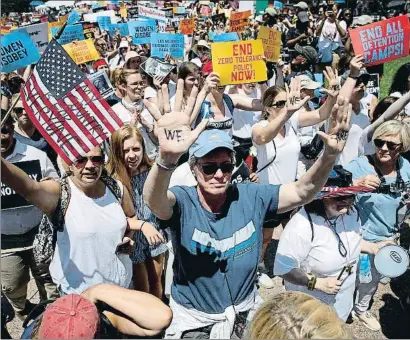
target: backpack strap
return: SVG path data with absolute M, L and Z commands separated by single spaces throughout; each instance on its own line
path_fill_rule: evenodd
M 106 170 L 104 169 L 102 173 L 100 178 L 101 180 L 108 188 L 113 194 L 120 203 L 122 202 L 124 188 L 120 186 L 119 182 L 109 175 L 108 174 Z
M 229 109 L 232 116 L 233 116 L 233 112 L 235 108 L 234 105 L 234 104 L 230 96 L 224 93 L 223 96 L 223 100 L 226 104 L 228 108 Z
M 64 220 L 66 212 L 67 211 L 71 196 L 71 192 L 69 187 L 68 178 L 71 174 L 71 172 L 66 172 L 63 176 L 60 182 L 61 189 L 60 193 L 60 197 L 55 210 L 51 218 L 51 222 L 54 228 L 59 232 L 63 232 L 64 228 Z M 56 233 L 55 236 L 56 238 Z
M 315 234 L 314 233 L 314 229 L 313 222 L 311 216 L 309 212 L 305 210 L 307 216 L 309 221 L 312 233 L 311 242 L 313 242 Z

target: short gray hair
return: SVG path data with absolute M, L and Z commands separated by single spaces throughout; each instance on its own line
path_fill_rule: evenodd
M 372 139 L 373 141 L 383 136 L 399 135 L 402 146 L 402 153 L 407 152 L 410 148 L 410 129 L 407 124 L 397 120 L 391 120 L 386 122 L 385 122 L 378 127 L 375 132 Z

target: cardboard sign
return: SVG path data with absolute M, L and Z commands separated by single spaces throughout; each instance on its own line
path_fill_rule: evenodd
M 231 14 L 230 23 L 231 32 L 243 32 L 245 28 L 248 24 L 248 18 L 251 16 L 252 12 L 250 11 L 246 11 L 242 12 L 234 12 Z
M 366 65 L 376 65 L 381 64 L 401 58 L 409 55 L 410 31 L 410 26 L 408 17 L 405 15 L 381 21 L 354 29 L 350 31 L 350 35 L 354 49 L 356 55 L 360 54 L 364 55 Z
M 83 30 L 82 25 L 67 25 L 64 29 L 63 33 L 57 41 L 62 45 L 67 44 L 73 41 L 80 40 L 84 40 L 85 38 L 83 32 Z M 60 28 L 56 27 L 51 29 L 52 34 L 53 38 L 56 35 Z
M 97 22 L 101 30 L 105 30 L 108 31 L 111 24 L 111 18 L 108 16 L 100 16 L 98 17 L 97 18 Z
M 274 1 L 274 8 L 278 9 L 282 9 L 283 7 L 283 3 L 279 1 Z
M 34 43 L 36 45 L 39 52 L 44 52 L 48 44 L 48 31 L 47 33 L 48 28 L 47 23 L 40 23 L 38 24 L 26 26 L 18 30 L 23 30 L 27 31 L 27 32 Z
M 24 207 L 34 206 L 29 202 L 23 197 L 18 194 L 12 189 L 5 184 L 1 182 L 1 200 L 2 198 L 1 206 L 1 210 L 14 209 Z M 42 180 L 42 175 L 41 168 L 39 160 L 33 160 L 31 161 L 25 161 L 13 163 L 16 166 L 22 170 L 32 179 L 38 181 Z
M 165 12 L 155 8 L 151 8 L 139 5 L 138 8 L 138 15 L 141 17 L 151 18 L 156 20 L 165 21 L 166 21 L 166 16 Z
M 114 89 L 110 81 L 106 72 L 104 71 L 100 71 L 87 76 L 89 77 L 88 78 L 94 85 L 103 98 L 106 98 L 110 96 L 114 93 Z
M 180 28 L 179 26 L 180 32 L 181 34 L 185 34 L 188 35 L 193 34 L 195 26 L 195 19 L 193 18 L 189 19 L 184 19 L 180 21 Z
M 73 42 L 63 46 L 63 47 L 69 55 L 74 61 L 77 65 L 80 64 L 96 60 L 100 58 L 100 56 L 95 47 L 92 39 L 85 39 L 87 40 Z
M 258 39 L 261 39 L 263 44 L 265 56 L 268 62 L 277 62 L 281 55 L 281 33 L 275 29 L 262 26 L 258 34 Z
M 184 36 L 181 34 L 157 33 L 153 33 L 151 36 L 151 55 L 161 58 L 165 58 L 166 54 L 170 54 L 172 58 L 179 59 L 184 59 Z
M 213 37 L 213 41 L 216 42 L 223 42 L 238 41 L 240 40 L 237 32 L 228 32 L 230 33 L 215 34 Z
M 82 19 L 76 10 L 72 10 L 68 17 L 67 22 L 68 25 L 77 23 L 78 22 Z
M 262 42 L 261 40 L 250 40 L 246 41 L 234 42 L 215 43 L 211 44 L 213 71 L 220 74 L 220 85 L 241 84 L 258 82 L 267 80 L 267 72 L 265 63 L 263 59 L 264 54 Z
M 374 95 L 378 98 L 379 98 L 380 91 L 380 87 L 379 74 L 375 73 L 377 74 L 370 74 L 370 78 L 369 81 L 366 86 L 367 90 L 367 92 Z
M 140 67 L 143 69 L 145 73 L 152 77 L 158 76 L 161 77 L 165 77 L 177 66 L 167 63 L 163 62 L 154 58 L 149 57 L 144 63 L 142 63 Z
M 121 37 L 123 37 L 131 35 L 129 33 L 128 24 L 126 23 L 120 23 L 116 24 L 111 24 L 109 28 L 109 32 L 111 36 L 113 36 L 115 32 L 115 29 L 118 29 Z
M 150 43 L 151 39 L 151 35 L 156 32 L 156 25 L 155 21 L 151 20 L 140 20 L 136 21 L 129 21 L 128 24 L 129 34 L 132 38 L 134 44 L 141 44 Z
M 33 41 L 26 30 L 22 29 L 23 30 L 16 30 L 8 34 L 1 39 L 1 66 L 2 72 L 9 73 L 15 70 L 25 67 L 29 65 L 37 62 L 40 58 L 40 54 L 35 43 Z
M 83 32 L 85 39 L 94 39 L 95 37 L 95 29 L 98 28 L 98 24 L 96 23 L 84 23 L 82 24 L 83 30 Z

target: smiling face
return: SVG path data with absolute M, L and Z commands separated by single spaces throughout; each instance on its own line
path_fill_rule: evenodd
M 97 147 L 88 152 L 86 155 L 69 167 L 73 173 L 74 177 L 78 184 L 82 187 L 89 187 L 95 185 L 98 181 L 101 175 L 104 165 L 104 156 L 101 149 Z
M 128 173 L 132 176 L 138 173 L 138 169 L 143 159 L 143 147 L 140 141 L 136 136 L 132 136 L 124 141 L 123 148 L 124 162 L 127 169 Z

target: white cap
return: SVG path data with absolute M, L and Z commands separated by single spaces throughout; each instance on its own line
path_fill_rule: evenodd
M 123 40 L 123 41 L 120 42 L 119 48 L 129 48 L 129 44 L 128 41 Z
M 303 2 L 300 2 L 293 6 L 296 7 L 306 10 L 308 9 L 308 7 L 307 3 L 302 1 Z
M 321 84 L 318 82 L 313 81 L 309 76 L 305 75 L 301 75 L 297 77 L 300 79 L 301 83 L 301 89 L 306 89 L 313 90 L 317 89 L 321 87 Z

